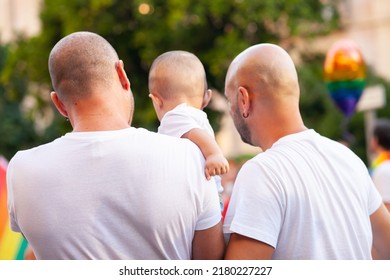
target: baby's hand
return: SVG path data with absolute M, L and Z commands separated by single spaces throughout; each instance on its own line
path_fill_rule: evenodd
M 206 158 L 205 166 L 205 170 L 206 180 L 210 180 L 212 176 L 226 174 L 229 170 L 229 164 L 225 157 L 221 154 L 212 154 Z

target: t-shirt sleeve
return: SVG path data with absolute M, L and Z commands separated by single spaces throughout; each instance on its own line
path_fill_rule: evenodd
M 373 180 L 377 189 L 379 192 L 384 202 L 389 203 L 390 203 L 390 163 L 386 163 L 381 165 L 376 168 L 374 173 L 373 174 Z
M 201 213 L 199 216 L 198 221 L 196 225 L 195 230 L 204 230 L 210 228 L 214 226 L 221 221 L 222 216 L 217 191 L 214 180 L 206 181 L 204 188 L 205 188 L 205 192 L 203 205 Z
M 194 168 L 188 169 L 188 179 L 196 183 L 193 187 L 195 188 L 193 194 L 194 195 L 197 212 L 197 221 L 195 226 L 195 230 L 204 230 L 210 228 L 214 226 L 221 221 L 222 217 L 217 187 L 215 180 L 207 180 L 205 177 L 203 172 L 204 168 L 204 158 L 199 149 L 191 142 L 189 142 L 193 149 L 190 153 L 192 155 L 187 165 L 188 167 L 195 164 L 197 167 L 197 171 L 194 175 Z
M 368 209 L 369 215 L 373 214 L 380 206 L 384 200 L 376 187 L 374 183 L 370 177 L 369 181 L 368 196 Z
M 283 218 L 283 214 L 282 191 L 278 187 L 276 179 L 270 171 L 265 171 L 264 168 L 252 162 L 247 162 L 241 169 L 236 179 L 233 191 L 225 219 L 224 226 L 224 234 L 237 233 L 271 245 L 276 248 L 278 235 L 280 231 Z
M 7 196 L 8 210 L 10 222 L 11 229 L 16 232 L 21 232 L 21 231 L 16 221 L 15 214 L 15 207 L 13 179 L 14 173 L 14 162 L 12 159 L 8 165 L 6 178 L 7 182 Z
M 160 133 L 180 138 L 186 133 L 191 130 L 195 128 L 202 129 L 198 122 L 188 114 L 185 110 L 181 109 L 181 110 L 176 109 L 166 113 L 161 121 L 161 123 L 158 129 L 158 133 Z

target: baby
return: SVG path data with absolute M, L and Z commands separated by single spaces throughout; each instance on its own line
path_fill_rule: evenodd
M 149 73 L 149 96 L 152 100 L 154 108 L 160 122 L 158 133 L 189 139 L 199 147 L 205 158 L 205 176 L 209 180 L 213 175 L 216 181 L 219 193 L 223 191 L 220 181 L 219 175 L 225 174 L 229 169 L 229 164 L 215 140 L 214 132 L 208 120 L 207 115 L 202 109 L 207 106 L 211 98 L 212 94 L 211 90 L 207 89 L 206 74 L 202 63 L 194 54 L 184 51 L 171 51 L 162 54 L 154 60 Z

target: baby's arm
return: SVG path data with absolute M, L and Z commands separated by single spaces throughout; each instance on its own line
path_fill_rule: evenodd
M 204 156 L 206 160 L 205 165 L 205 175 L 208 180 L 212 177 L 210 176 L 226 174 L 229 170 L 229 165 L 220 148 L 213 137 L 210 136 L 207 132 L 199 128 L 195 128 L 182 135 L 182 138 L 186 138 L 195 143 L 200 149 Z

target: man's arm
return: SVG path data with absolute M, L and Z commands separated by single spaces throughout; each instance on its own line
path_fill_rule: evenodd
M 28 245 L 25 252 L 24 257 L 25 260 L 36 260 L 36 257 L 30 245 Z
M 373 249 L 375 252 L 375 258 L 381 259 L 385 259 L 390 260 L 390 214 L 383 203 L 370 217 L 372 230 L 373 234 Z
M 219 222 L 218 224 L 208 229 L 204 230 L 195 231 L 194 238 L 192 244 L 192 260 L 219 260 L 223 258 L 225 248 L 225 244 L 222 231 L 222 222 Z
M 263 242 L 234 233 L 232 233 L 227 247 L 225 258 L 227 260 L 267 260 L 271 259 L 274 251 L 273 247 Z
M 197 145 L 201 151 L 206 160 L 205 165 L 205 171 L 206 177 L 208 180 L 212 176 L 226 174 L 229 170 L 229 165 L 220 148 L 213 137 L 210 136 L 207 132 L 199 128 L 195 128 L 182 135 L 182 138 L 188 139 Z

